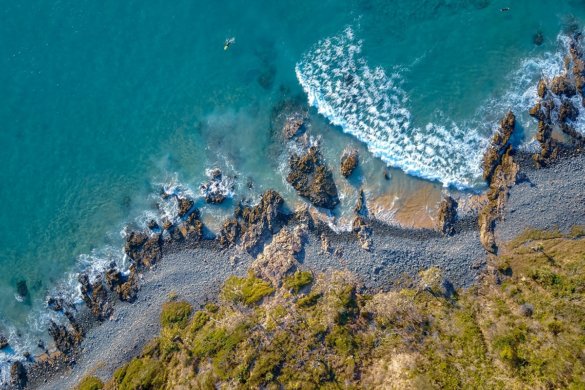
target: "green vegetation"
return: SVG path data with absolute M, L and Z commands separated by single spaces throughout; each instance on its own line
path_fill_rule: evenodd
M 224 301 L 234 303 L 241 303 L 249 306 L 256 303 L 266 296 L 272 293 L 274 290 L 269 282 L 263 280 L 249 273 L 247 277 L 230 276 L 225 283 L 220 296 Z
M 313 280 L 313 274 L 309 271 L 304 271 L 298 270 L 298 271 L 284 279 L 284 286 L 288 289 L 292 290 L 295 293 L 299 293 L 300 289 L 311 283 Z
M 585 239 L 574 228 L 570 233 L 527 231 L 511 242 L 499 257 L 491 259 L 488 271 L 476 286 L 454 293 L 446 290 L 443 276 L 438 267 L 423 271 L 410 288 L 367 295 L 361 294 L 353 274 L 340 271 L 313 275 L 303 270 L 283 278 L 281 288 L 273 288 L 269 282 L 252 274 L 228 279 L 220 294 L 222 304 L 209 304 L 189 320 L 190 310 L 165 304 L 165 325 L 159 337 L 148 345 L 140 356 L 117 371 L 104 389 L 240 388 L 244 389 L 391 388 L 489 389 L 494 388 L 585 388 L 585 336 Z
M 192 307 L 188 302 L 182 301 L 171 301 L 163 304 L 160 320 L 163 327 L 172 327 L 185 328 L 188 322 L 190 316 L 192 312 Z
M 77 385 L 76 390 L 99 390 L 103 389 L 104 385 L 104 383 L 98 378 L 94 376 L 88 376 L 84 378 L 83 378 L 79 384 Z

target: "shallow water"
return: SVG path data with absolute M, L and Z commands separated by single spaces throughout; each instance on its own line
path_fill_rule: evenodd
M 235 178 L 235 200 L 255 197 L 268 187 L 283 192 L 291 206 L 301 202 L 283 179 L 287 148 L 270 128 L 273 109 L 286 98 L 305 103 L 311 98 L 311 135 L 320 137 L 326 161 L 336 169 L 341 152 L 348 144 L 360 150 L 361 168 L 348 183 L 334 172 L 342 194 L 342 207 L 335 213 L 340 218 L 355 203 L 357 186 L 366 186 L 368 197 L 387 207 L 411 209 L 415 204 L 433 209 L 444 184 L 481 190 L 478 163 L 483 147 L 498 118 L 508 109 L 525 109 L 534 98 L 534 85 L 542 72 L 560 69 L 562 48 L 556 36 L 565 31 L 581 28 L 585 17 L 585 1 L 516 1 L 511 4 L 488 0 L 364 1 L 235 1 L 227 3 L 183 1 L 112 2 L 28 0 L 5 4 L 0 12 L 0 143 L 2 150 L 0 201 L 0 331 L 10 332 L 18 350 L 34 349 L 32 341 L 40 336 L 43 322 L 39 310 L 49 290 L 69 282 L 67 272 L 98 262 L 122 261 L 120 232 L 127 222 L 144 221 L 146 212 L 156 210 L 154 194 L 162 183 L 178 182 L 195 194 L 209 167 L 218 166 Z M 204 206 L 203 217 L 212 230 L 230 210 L 230 202 L 223 206 Z M 338 76 L 315 66 L 319 63 L 333 67 L 353 63 L 341 73 L 347 84 L 326 83 Z M 31 296 L 22 303 L 15 299 L 16 283 L 25 279 Z M 335 46 L 329 59 L 317 55 L 328 39 Z M 524 115 L 521 119 L 528 141 L 535 124 Z M 357 88 L 357 96 L 372 95 L 372 102 L 356 101 L 350 88 Z M 223 50 L 224 39 L 233 35 L 237 41 L 228 51 Z M 539 30 L 544 38 L 542 46 L 534 45 L 533 37 Z M 391 164 L 389 181 L 384 178 L 385 163 Z M 407 176 L 401 169 L 436 182 Z M 377 116 L 370 115 L 371 102 L 377 106 Z M 499 12 L 501 6 L 511 6 L 510 12 Z M 361 49 L 350 57 L 350 47 Z M 396 212 L 386 209 L 389 219 Z

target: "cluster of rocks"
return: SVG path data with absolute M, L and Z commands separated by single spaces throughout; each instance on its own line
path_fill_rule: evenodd
M 298 136 L 304 132 L 306 128 L 305 124 L 306 120 L 306 113 L 302 112 L 294 112 L 286 117 L 283 127 L 282 133 L 286 139 L 291 139 Z
M 110 316 L 113 311 L 113 309 L 109 300 L 107 291 L 102 281 L 101 275 L 97 277 L 95 281 L 91 284 L 87 274 L 80 274 L 78 279 L 83 300 L 95 318 L 102 321 Z
M 539 98 L 536 104 L 529 111 L 530 115 L 538 120 L 538 127 L 536 138 L 541 147 L 540 153 L 534 154 L 533 158 L 538 167 L 546 165 L 557 157 L 559 150 L 559 143 L 551 136 L 556 126 L 577 144 L 585 143 L 585 137 L 574 128 L 573 123 L 579 115 L 579 110 L 575 103 L 575 96 L 580 94 L 582 103 L 585 107 L 584 91 L 585 85 L 585 63 L 583 53 L 580 47 L 580 37 L 576 36 L 571 39 L 568 55 L 565 60 L 565 71 L 551 80 L 541 79 L 538 84 L 537 93 Z
M 484 156 L 483 170 L 483 176 L 489 186 L 486 196 L 488 201 L 483 207 L 479 214 L 478 219 L 480 234 L 480 240 L 484 248 L 491 253 L 496 253 L 497 247 L 494 234 L 495 222 L 501 217 L 504 206 L 508 196 L 509 189 L 515 184 L 518 172 L 518 167 L 513 158 L 514 150 L 510 142 L 511 137 L 515 128 L 515 117 L 512 112 L 508 112 L 500 123 L 499 131 L 494 134 L 491 144 Z
M 268 190 L 262 196 L 259 203 L 255 206 L 247 206 L 241 204 L 235 208 L 233 217 L 225 221 L 221 230 L 218 236 L 218 241 L 223 247 L 238 246 L 252 254 L 258 253 L 259 249 L 265 241 L 282 228 L 288 219 L 287 215 L 283 212 L 284 199 L 276 191 Z
M 438 214 L 437 229 L 445 235 L 453 235 L 455 232 L 455 224 L 457 219 L 457 215 L 458 203 L 452 197 L 447 195 L 443 199 L 440 204 Z
M 9 343 L 7 338 L 2 334 L 0 334 L 0 350 L 1 350 L 9 346 Z
M 357 166 L 359 161 L 358 154 L 357 150 L 353 149 L 346 149 L 343 153 L 341 159 L 340 166 L 341 174 L 347 179 L 353 172 Z
M 231 181 L 225 178 L 221 170 L 216 168 L 207 171 L 208 181 L 200 185 L 199 189 L 201 194 L 207 203 L 220 204 L 227 198 L 233 189 Z
M 365 195 L 363 189 L 360 189 L 354 211 L 355 217 L 352 223 L 352 229 L 356 236 L 363 250 L 371 251 L 373 245 L 372 236 L 373 231 L 370 225 L 369 221 Z
M 336 185 L 331 172 L 324 162 L 317 146 L 311 146 L 305 153 L 300 155 L 295 153 L 291 156 L 289 162 L 290 172 L 287 177 L 287 182 L 292 185 L 299 195 L 307 199 L 315 206 L 328 209 L 332 209 L 339 204 L 339 199 Z

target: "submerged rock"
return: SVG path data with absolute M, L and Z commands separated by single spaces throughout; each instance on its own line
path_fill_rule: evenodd
M 332 209 L 339 203 L 337 188 L 333 179 L 331 172 L 324 163 L 316 146 L 311 146 L 305 155 L 292 155 L 289 162 L 290 172 L 287 178 L 287 182 L 293 186 L 299 195 L 306 198 L 317 207 Z
M 533 43 L 538 46 L 541 46 L 544 42 L 544 37 L 543 33 L 539 30 L 533 36 Z
M 26 299 L 29 295 L 29 292 L 27 284 L 25 280 L 21 280 L 17 282 L 16 288 L 16 292 L 18 299 L 18 300 L 22 301 Z
M 134 231 L 127 236 L 124 248 L 126 254 L 140 267 L 144 267 L 149 268 L 162 258 L 161 247 L 161 238 L 160 234 L 149 235 L 144 232 Z
M 446 235 L 451 235 L 455 232 L 454 228 L 457 217 L 457 213 L 458 203 L 450 196 L 446 196 L 442 201 L 439 208 L 438 216 L 438 220 L 437 227 L 440 232 Z
M 295 137 L 299 135 L 304 131 L 304 127 L 306 118 L 305 114 L 300 112 L 296 112 L 286 117 L 284 125 L 282 130 L 283 134 L 286 139 L 290 139 Z
M 354 149 L 349 150 L 345 150 L 341 158 L 341 174 L 346 178 L 350 176 L 358 165 L 358 152 Z

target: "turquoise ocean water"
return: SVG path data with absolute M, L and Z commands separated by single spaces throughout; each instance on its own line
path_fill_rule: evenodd
M 0 332 L 9 335 L 16 349 L 0 352 L 0 360 L 15 352 L 33 349 L 45 325 L 44 301 L 48 293 L 72 287 L 70 272 L 92 265 L 121 261 L 121 231 L 127 223 L 139 224 L 156 208 L 154 195 L 161 184 L 178 183 L 195 191 L 205 178 L 205 169 L 216 166 L 235 177 L 234 200 L 255 197 L 266 188 L 277 188 L 292 203 L 300 201 L 283 180 L 286 150 L 270 126 L 273 111 L 285 98 L 311 104 L 311 133 L 320 136 L 326 158 L 332 166 L 338 164 L 340 151 L 349 144 L 359 149 L 364 160 L 360 179 L 373 193 L 408 192 L 433 179 L 434 186 L 481 190 L 478 162 L 496 121 L 509 108 L 527 108 L 534 98 L 534 88 L 540 75 L 560 71 L 564 51 L 561 35 L 581 29 L 585 20 L 585 0 L 505 0 L 344 1 L 232 1 L 228 2 L 176 1 L 25 1 L 5 2 L 0 10 L 0 266 Z M 223 206 L 205 206 L 202 214 L 212 229 L 229 211 L 231 202 Z M 17 282 L 26 282 L 31 295 L 22 302 L 15 297 Z M 535 124 L 523 116 L 526 143 Z M 387 182 L 380 173 L 389 164 L 393 178 Z M 338 214 L 353 203 L 350 189 Z M 235 36 L 235 44 L 224 52 L 223 41 Z M 542 34 L 542 45 L 533 43 L 536 33 Z

